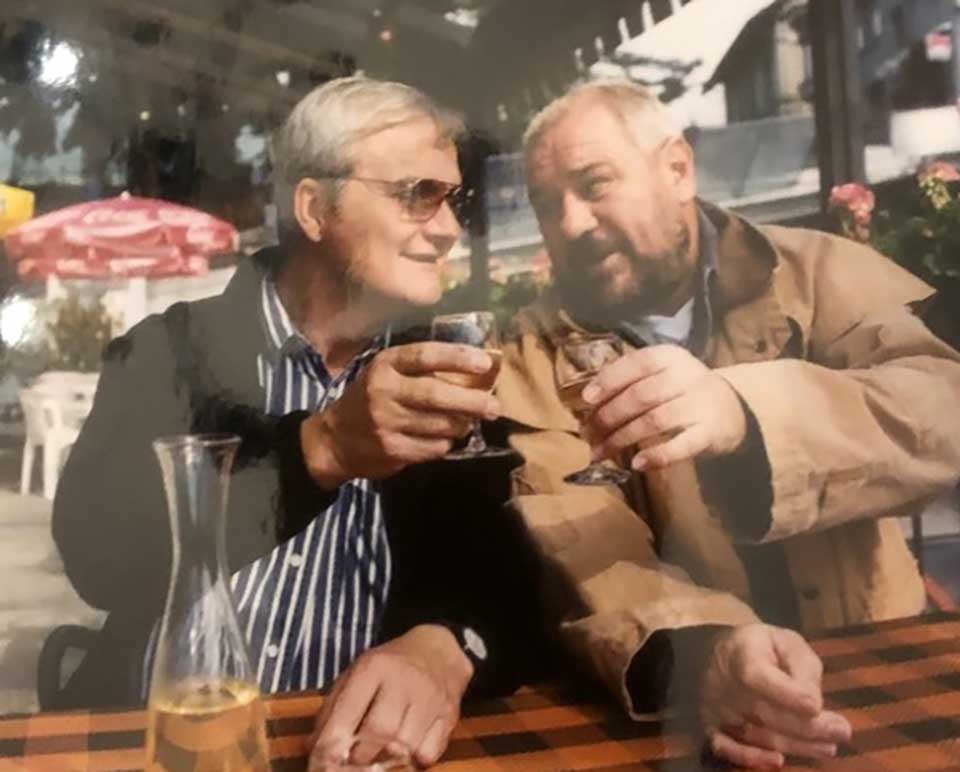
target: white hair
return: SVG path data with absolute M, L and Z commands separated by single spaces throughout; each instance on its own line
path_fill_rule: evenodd
M 604 105 L 620 119 L 640 150 L 651 150 L 667 139 L 681 136 L 681 132 L 667 109 L 656 95 L 650 89 L 624 78 L 603 78 L 574 84 L 566 93 L 552 101 L 533 117 L 524 133 L 523 142 L 524 151 L 529 154 L 542 138 L 544 134 L 570 113 L 582 100 L 590 100 Z
M 293 192 L 302 179 L 310 177 L 327 180 L 333 204 L 340 187 L 337 179 L 351 174 L 357 159 L 353 152 L 356 144 L 367 137 L 416 119 L 427 118 L 436 124 L 439 140 L 457 141 L 464 131 L 463 121 L 454 113 L 435 104 L 428 96 L 406 84 L 357 76 L 351 76 L 332 80 L 314 89 L 300 100 L 274 138 L 274 196 L 281 233 L 296 226 L 293 210 Z

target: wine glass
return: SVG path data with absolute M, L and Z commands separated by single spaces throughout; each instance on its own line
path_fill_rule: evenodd
M 613 333 L 570 338 L 561 343 L 562 358 L 558 362 L 558 384 L 560 391 L 560 398 L 582 423 L 593 407 L 582 398 L 582 391 L 603 366 L 618 359 L 624 352 L 623 341 Z M 566 483 L 586 486 L 621 485 L 631 478 L 628 471 L 594 461 L 586 467 L 564 477 Z
M 492 391 L 500 369 L 502 354 L 500 347 L 500 339 L 494 314 L 490 312 L 475 311 L 435 316 L 431 326 L 431 338 L 436 341 L 461 344 L 485 349 L 493 363 L 490 369 L 483 373 L 441 372 L 435 373 L 438 378 L 464 387 Z M 461 449 L 449 452 L 444 458 L 455 460 L 503 455 L 512 452 L 506 448 L 489 446 L 483 438 L 480 420 L 474 420 L 467 444 Z
M 419 768 L 414 762 L 408 749 L 401 743 L 394 741 L 383 741 L 367 733 L 356 735 L 350 735 L 333 739 L 313 746 L 309 759 L 308 772 L 413 772 Z M 356 746 L 373 743 L 382 749 L 369 761 L 356 761 Z

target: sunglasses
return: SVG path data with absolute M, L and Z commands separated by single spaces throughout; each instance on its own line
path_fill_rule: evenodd
M 429 178 L 386 180 L 352 176 L 335 176 L 326 179 L 353 180 L 372 187 L 380 193 L 399 201 L 410 218 L 418 222 L 426 222 L 435 216 L 444 202 L 447 202 L 458 221 L 463 225 L 466 221 L 470 204 L 474 196 L 474 191 L 465 189 L 462 185 Z

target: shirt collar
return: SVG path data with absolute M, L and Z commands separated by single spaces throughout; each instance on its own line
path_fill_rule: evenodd
M 697 210 L 699 241 L 698 268 L 699 276 L 696 287 L 696 292 L 692 301 L 692 319 L 689 332 L 685 340 L 667 340 L 656 331 L 664 326 L 660 323 L 654 322 L 648 317 L 642 317 L 635 322 L 624 322 L 621 329 L 623 337 L 635 345 L 650 345 L 669 342 L 684 346 L 699 356 L 705 348 L 713 328 L 713 314 L 710 301 L 710 285 L 717 270 L 719 258 L 719 235 L 717 229 L 698 204 Z M 685 305 L 682 311 L 686 311 L 689 307 Z
M 309 341 L 296 327 L 290 318 L 281 300 L 272 276 L 268 273 L 263 276 L 261 287 L 260 317 L 263 325 L 267 344 L 266 358 L 275 365 L 285 358 L 297 359 L 307 355 L 321 362 L 322 358 Z M 351 371 L 355 363 L 365 361 L 390 345 L 391 329 L 389 325 L 384 331 L 373 338 L 365 349 L 356 356 L 346 370 Z

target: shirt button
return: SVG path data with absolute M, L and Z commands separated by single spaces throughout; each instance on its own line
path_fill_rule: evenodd
M 811 587 L 806 587 L 801 589 L 800 594 L 803 599 L 809 601 L 815 601 L 820 597 L 820 593 L 818 589 Z
M 768 346 L 767 341 L 762 339 L 755 342 L 755 349 L 756 353 L 761 354 L 766 353 Z
M 294 553 L 289 556 L 288 561 L 289 565 L 295 568 L 300 566 L 303 561 L 302 556 L 298 553 Z
M 266 649 L 266 653 L 268 657 L 272 658 L 276 658 L 279 653 L 279 647 L 275 645 L 271 644 Z

